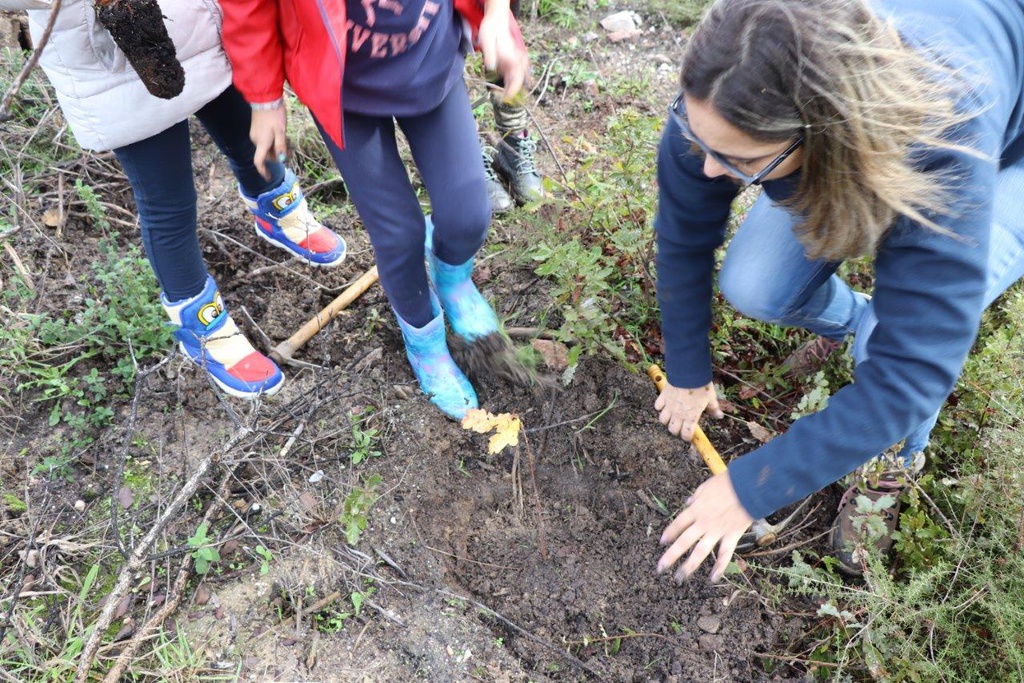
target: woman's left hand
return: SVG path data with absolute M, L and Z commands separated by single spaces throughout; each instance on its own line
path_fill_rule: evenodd
M 687 507 L 673 521 L 663 533 L 660 540 L 661 544 L 669 546 L 658 562 L 657 570 L 660 574 L 673 565 L 692 548 L 692 552 L 675 573 L 675 580 L 680 583 L 691 575 L 718 544 L 719 549 L 710 579 L 715 583 L 723 576 L 741 537 L 754 521 L 741 504 L 732 485 L 728 471 L 714 476 L 699 486 L 687 502 Z
M 478 33 L 478 40 L 486 69 L 499 72 L 504 81 L 503 101 L 509 101 L 522 89 L 528 73 L 529 61 L 527 54 L 515 40 L 510 27 L 511 13 L 507 8 L 507 3 L 496 2 L 494 8 L 488 2 L 488 8 L 481 22 Z

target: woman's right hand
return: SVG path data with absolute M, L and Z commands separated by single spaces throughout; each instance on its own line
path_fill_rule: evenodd
M 250 138 L 255 146 L 254 165 L 263 177 L 269 180 L 271 176 L 266 167 L 268 156 L 272 159 L 282 163 L 287 159 L 286 110 L 283 104 L 273 109 L 253 110 L 251 119 Z
M 692 440 L 696 426 L 701 415 L 707 410 L 711 416 L 717 419 L 724 416 L 719 404 L 713 383 L 709 383 L 705 386 L 691 389 L 680 388 L 667 384 L 660 394 L 654 406 L 659 413 L 659 421 L 666 426 L 671 433 L 688 441 Z

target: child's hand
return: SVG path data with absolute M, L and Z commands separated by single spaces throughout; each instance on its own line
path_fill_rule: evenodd
M 502 76 L 505 86 L 501 98 L 507 102 L 513 99 L 523 86 L 528 72 L 529 62 L 526 52 L 519 47 L 512 36 L 509 23 L 511 14 L 506 8 L 489 8 L 482 20 L 478 34 L 478 39 L 486 70 L 496 71 Z
M 269 154 L 271 159 L 283 162 L 287 159 L 286 110 L 283 105 L 272 109 L 254 110 L 252 114 L 250 133 L 250 138 L 255 146 L 254 165 L 263 177 L 269 180 L 270 174 L 266 167 L 266 162 Z

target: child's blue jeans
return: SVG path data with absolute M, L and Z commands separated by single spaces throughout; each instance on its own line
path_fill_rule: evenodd
M 131 184 L 138 211 L 143 244 L 159 284 L 166 298 L 172 302 L 190 298 L 203 291 L 208 275 L 197 236 L 197 200 L 192 163 L 192 150 L 188 121 L 185 120 L 149 138 L 114 150 Z M 284 166 L 273 161 L 266 164 L 272 176 L 269 181 L 260 176 L 253 163 L 255 149 L 249 138 L 251 108 L 232 86 L 220 95 L 195 113 L 197 117 L 228 161 L 231 169 L 246 195 L 254 197 L 281 184 L 284 177 Z
M 321 129 L 321 134 L 343 177 L 350 196 L 368 232 L 374 251 L 383 288 L 398 316 L 414 327 L 422 327 L 433 319 L 424 260 L 425 220 L 423 207 L 399 153 L 396 138 L 396 119 L 344 112 L 345 149 L 339 149 Z M 465 86 L 460 79 L 437 108 L 420 116 L 397 118 L 397 123 L 406 137 L 420 178 L 429 196 L 434 230 L 434 251 L 441 261 L 456 266 L 471 260 L 485 240 L 491 216 L 475 122 Z
M 736 309 L 745 315 L 775 324 L 803 327 L 816 334 L 839 341 L 854 334 L 852 353 L 856 364 L 867 359 L 867 342 L 877 322 L 869 296 L 854 291 L 835 274 L 840 263 L 808 259 L 793 231 L 795 220 L 791 214 L 762 194 L 732 239 L 719 278 L 720 290 Z M 1003 170 L 997 175 L 987 288 L 984 301 L 986 307 L 1010 286 L 1024 276 L 1024 213 L 1021 199 L 1024 195 L 1024 162 Z M 900 455 L 908 465 L 926 446 L 938 416 L 937 412 L 906 436 Z

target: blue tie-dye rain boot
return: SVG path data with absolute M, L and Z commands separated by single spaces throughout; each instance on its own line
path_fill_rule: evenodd
M 396 314 L 406 347 L 406 355 L 423 392 L 428 395 L 433 403 L 452 419 L 461 420 L 468 409 L 477 408 L 479 404 L 475 390 L 465 375 L 453 360 L 447 344 L 444 314 L 440 312 L 422 328 L 413 327 Z

